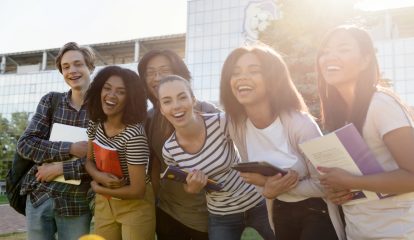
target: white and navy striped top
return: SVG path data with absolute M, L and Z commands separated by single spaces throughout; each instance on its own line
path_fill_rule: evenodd
M 175 132 L 172 135 L 165 143 L 163 150 L 164 161 L 169 165 L 173 165 L 186 170 L 191 171 L 195 169 L 201 170 L 210 178 L 222 184 L 224 188 L 220 191 L 214 191 L 206 192 L 208 210 L 211 214 L 224 215 L 243 212 L 258 205 L 263 199 L 261 195 L 256 190 L 254 186 L 243 181 L 236 170 L 232 169 L 231 166 L 239 161 L 239 155 L 232 141 L 228 135 L 227 124 L 223 113 L 214 113 L 212 114 L 202 114 L 206 129 L 206 138 L 203 147 L 198 153 L 192 154 L 185 151 L 178 143 Z
M 144 129 L 143 125 L 139 124 L 133 125 L 128 125 L 122 132 L 118 134 L 113 137 L 108 137 L 105 132 L 103 127 L 103 123 L 96 123 L 92 121 L 89 121 L 87 132 L 89 140 L 96 140 L 100 143 L 106 146 L 116 149 L 118 153 L 119 158 L 121 165 L 123 176 L 126 176 L 129 184 L 128 164 L 135 165 L 146 165 L 146 173 L 149 160 L 149 150 L 147 140 Z M 149 181 L 149 177 L 147 173 L 146 176 L 146 183 L 150 182 Z

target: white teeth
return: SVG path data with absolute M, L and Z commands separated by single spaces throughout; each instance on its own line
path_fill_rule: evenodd
M 184 116 L 184 112 L 180 112 L 180 113 L 173 114 L 175 118 L 176 117 L 180 117 Z
M 109 105 L 112 105 L 113 106 L 117 104 L 110 101 L 106 100 L 105 103 Z
M 327 70 L 330 71 L 337 71 L 341 69 L 339 66 L 327 66 Z
M 243 86 L 239 86 L 238 89 L 238 91 L 248 90 L 252 90 L 253 89 L 249 86 L 241 85 Z

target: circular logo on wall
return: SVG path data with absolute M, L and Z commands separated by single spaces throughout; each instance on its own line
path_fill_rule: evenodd
M 245 9 L 244 14 L 243 32 L 247 41 L 253 42 L 258 39 L 259 32 L 263 31 L 269 26 L 270 22 L 274 20 L 279 18 L 279 12 L 275 0 L 263 0 L 261 1 L 253 1 L 249 2 Z

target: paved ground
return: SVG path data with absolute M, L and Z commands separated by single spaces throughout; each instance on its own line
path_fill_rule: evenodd
M 3 204 L 1 205 L 0 206 L 0 234 L 10 233 L 15 232 L 26 231 L 26 226 L 25 217 L 22 215 L 18 213 L 7 204 Z

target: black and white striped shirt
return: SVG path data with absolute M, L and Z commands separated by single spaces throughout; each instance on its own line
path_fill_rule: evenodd
M 89 121 L 87 132 L 89 140 L 96 140 L 100 143 L 106 146 L 116 149 L 118 153 L 119 158 L 121 165 L 123 176 L 127 177 L 129 183 L 128 164 L 135 165 L 144 165 L 148 166 L 149 154 L 149 150 L 147 140 L 144 129 L 143 125 L 139 124 L 133 125 L 129 125 L 120 133 L 112 137 L 108 137 L 104 132 L 103 123 L 96 123 Z M 149 181 L 149 177 L 147 173 L 146 179 L 146 183 L 150 182 Z
M 203 147 L 198 153 L 192 154 L 185 151 L 178 143 L 175 132 L 172 135 L 165 143 L 163 150 L 164 161 L 169 165 L 173 165 L 185 170 L 190 171 L 194 169 L 200 170 L 210 178 L 222 184 L 224 188 L 220 191 L 216 191 L 206 192 L 207 202 L 209 212 L 218 215 L 225 215 L 243 212 L 255 206 L 261 202 L 263 198 L 256 190 L 254 186 L 243 181 L 236 170 L 232 169 L 231 166 L 239 161 L 239 155 L 232 141 L 228 135 L 227 124 L 223 113 L 215 113 L 211 114 L 202 114 L 206 129 L 206 138 Z

